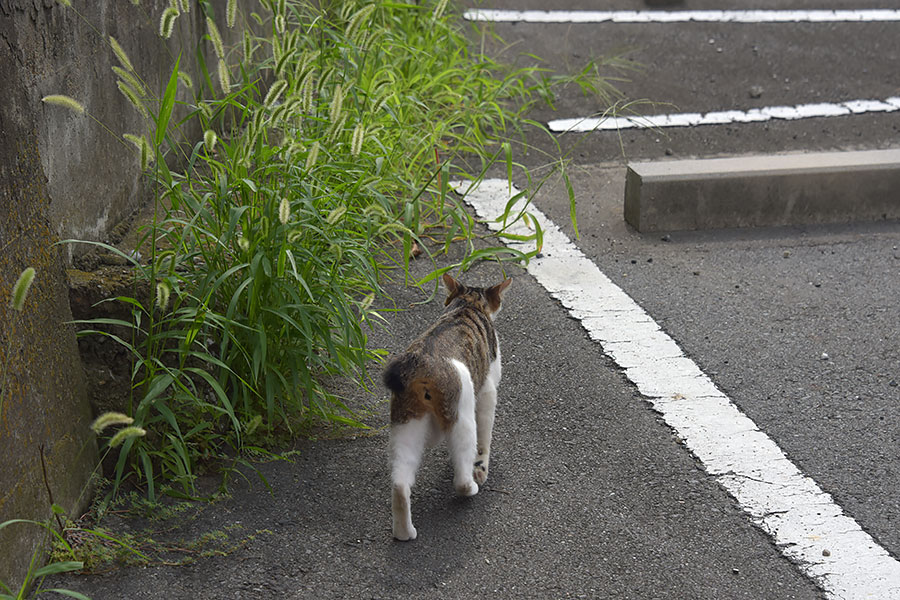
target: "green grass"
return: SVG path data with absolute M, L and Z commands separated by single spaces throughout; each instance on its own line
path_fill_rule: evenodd
M 115 488 L 128 478 L 145 488 L 151 501 L 160 493 L 194 495 L 194 478 L 205 461 L 260 450 L 254 441 L 281 434 L 294 435 L 312 422 L 364 427 L 344 403 L 321 384 L 323 376 L 346 376 L 368 389 L 365 367 L 383 353 L 369 347 L 365 328 L 380 317 L 371 309 L 386 277 L 408 278 L 412 244 L 426 251 L 436 268 L 420 285 L 451 268 L 466 268 L 478 260 L 527 260 L 541 244 L 538 230 L 533 253 L 511 252 L 500 245 L 474 251 L 475 221 L 447 185 L 453 180 L 482 178 L 492 165 L 531 175 L 514 161 L 511 141 L 521 145 L 527 112 L 536 102 L 552 102 L 557 86 L 574 83 L 604 99 L 614 90 L 593 63 L 572 77 L 552 75 L 541 68 L 506 66 L 473 49 L 472 35 L 490 36 L 488 29 L 473 29 L 468 37 L 460 18 L 445 1 L 262 0 L 259 12 L 243 13 L 243 4 L 200 1 L 215 53 L 190 52 L 174 58 L 169 77 L 158 93 L 152 93 L 114 40 L 109 40 L 121 66 L 115 69 L 119 89 L 146 118 L 147 130 L 125 135 L 157 193 L 154 217 L 139 244 L 148 251 L 147 263 L 131 259 L 136 276 L 156 292 L 153 298 L 118 297 L 131 311 L 131 320 L 96 319 L 85 324 L 83 334 L 109 335 L 131 350 L 134 394 L 125 410 L 146 436 L 128 438 L 116 450 Z M 435 255 L 466 239 L 468 254 L 460 263 L 438 268 Z M 219 27 L 241 28 L 244 43 L 231 49 L 222 45 Z M 192 82 L 180 67 L 196 56 L 201 77 Z M 159 32 L 170 35 L 177 11 L 166 11 Z M 193 101 L 177 102 L 183 93 L 189 83 Z M 205 132 L 200 141 L 191 141 L 191 130 Z M 529 194 L 543 182 L 533 181 Z

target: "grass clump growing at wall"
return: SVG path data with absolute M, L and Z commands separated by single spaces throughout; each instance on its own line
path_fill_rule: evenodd
M 151 94 L 119 45 L 112 45 L 122 67 L 115 68 L 119 89 L 147 119 L 147 131 L 126 133 L 157 191 L 156 215 L 143 240 L 147 262 L 132 259 L 137 275 L 155 291 L 151 299 L 118 298 L 132 308 L 132 321 L 94 320 L 94 325 L 127 327 L 133 335 L 115 338 L 132 351 L 134 397 L 126 412 L 148 435 L 125 440 L 118 453 L 116 483 L 133 474 L 154 498 L 160 491 L 191 494 L 199 460 L 250 446 L 263 432 L 292 431 L 314 419 L 359 426 L 351 412 L 319 383 L 324 375 L 351 376 L 365 387 L 365 365 L 380 354 L 367 346 L 364 324 L 377 316 L 370 310 L 386 268 L 407 274 L 410 249 L 424 234 L 439 232 L 446 245 L 473 236 L 474 221 L 447 187 L 452 179 L 478 180 L 496 160 L 514 168 L 508 138 L 527 122 L 522 116 L 535 102 L 552 100 L 554 84 L 569 82 L 538 69 L 507 67 L 471 50 L 458 16 L 449 10 L 447 1 L 263 0 L 256 2 L 201 3 L 212 53 L 197 52 L 201 77 L 195 82 L 180 69 L 180 56 L 158 97 Z M 159 34 L 168 39 L 189 2 L 177 2 L 160 15 Z M 575 82 L 588 90 L 601 91 L 607 84 L 586 68 Z M 243 28 L 242 43 L 230 49 L 223 44 L 219 27 Z M 468 256 L 463 265 L 482 257 L 528 258 L 499 247 Z M 190 125 L 204 132 L 200 141 L 186 143 L 183 131 Z M 194 97 L 191 102 L 175 102 L 188 85 Z

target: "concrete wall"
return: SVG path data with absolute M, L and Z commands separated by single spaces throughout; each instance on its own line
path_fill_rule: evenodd
M 111 67 L 118 64 L 107 41 L 110 34 L 120 42 L 151 90 L 161 90 L 180 51 L 183 65 L 194 65 L 195 50 L 207 28 L 199 4 L 193 0 L 191 13 L 180 17 L 171 41 L 163 43 L 157 35 L 159 18 L 168 0 L 143 0 L 138 7 L 124 0 L 72 0 L 73 8 L 65 8 L 54 0 L 0 0 L 0 153 L 0 386 L 0 522 L 14 518 L 47 519 L 50 505 L 41 469 L 40 450 L 43 446 L 49 483 L 55 502 L 77 517 L 88 499 L 82 492 L 90 471 L 97 463 L 96 443 L 89 432 L 90 412 L 71 317 L 65 268 L 82 249 L 54 244 L 61 238 L 104 240 L 109 231 L 149 199 L 133 147 L 122 142 L 122 133 L 147 134 L 148 126 L 117 89 Z M 41 530 L 15 525 L 0 531 L 0 579 L 11 585 L 18 584 L 42 535 Z M 10 290 L 20 272 L 31 265 L 38 273 L 23 313 L 14 312 L 9 305 Z M 81 116 L 61 107 L 41 103 L 42 96 L 62 93 L 82 102 L 88 114 Z M 215 18 L 228 44 L 229 33 L 224 23 L 224 2 L 214 1 Z M 179 91 L 180 100 L 193 99 L 193 91 Z

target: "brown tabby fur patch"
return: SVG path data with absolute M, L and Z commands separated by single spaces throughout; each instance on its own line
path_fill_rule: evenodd
M 497 357 L 497 338 L 491 316 L 500 308 L 502 291 L 511 283 L 509 279 L 489 288 L 468 287 L 457 282 L 448 274 L 444 274 L 444 282 L 448 290 L 444 313 L 432 326 L 410 344 L 407 350 L 393 359 L 384 371 L 384 383 L 392 393 L 390 408 L 391 423 L 399 424 L 431 413 L 442 430 L 447 430 L 456 422 L 460 388 L 459 375 L 449 359 L 457 359 L 469 369 L 476 393 L 482 387 L 491 364 Z

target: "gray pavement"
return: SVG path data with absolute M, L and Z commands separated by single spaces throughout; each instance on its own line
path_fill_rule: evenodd
M 478 495 L 467 500 L 454 497 L 451 471 L 442 448 L 428 454 L 413 495 L 413 511 L 420 537 L 412 543 L 391 541 L 386 430 L 361 438 L 301 443 L 297 460 L 259 465 L 274 489 L 270 495 L 260 483 L 234 482 L 233 495 L 179 528 L 175 535 L 188 536 L 236 525 L 233 537 L 257 536 L 227 557 L 204 558 L 189 566 L 120 570 L 105 576 L 60 578 L 53 583 L 84 592 L 96 600 L 119 598 L 468 598 L 478 594 L 504 598 L 565 598 L 569 597 L 806 599 L 819 598 L 817 590 L 745 517 L 723 490 L 712 482 L 602 352 L 530 277 L 513 270 L 514 281 L 497 321 L 504 359 L 490 480 Z M 397 351 L 440 312 L 439 302 L 393 316 L 389 330 L 374 332 L 373 342 Z M 495 265 L 485 265 L 465 275 L 467 281 L 486 284 L 501 275 Z M 423 298 L 419 292 L 395 288 L 401 307 Z M 377 406 L 376 417 L 386 422 L 387 406 Z
M 578 246 L 618 285 L 631 295 L 712 379 L 808 475 L 812 477 L 896 557 L 900 552 L 897 523 L 900 518 L 900 412 L 900 345 L 897 341 L 897 324 L 900 320 L 900 226 L 896 221 L 863 225 L 821 226 L 680 233 L 641 235 L 628 228 L 621 219 L 625 169 L 620 166 L 576 168 L 573 183 L 579 193 L 581 239 Z M 563 188 L 547 188 L 536 204 L 555 222 L 565 226 L 569 215 Z

